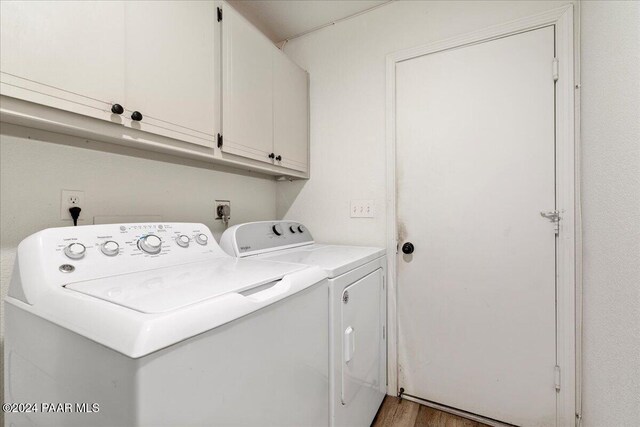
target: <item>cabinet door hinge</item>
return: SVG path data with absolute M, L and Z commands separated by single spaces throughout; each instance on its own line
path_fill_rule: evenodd
M 217 136 L 217 146 L 218 148 L 222 148 L 223 144 L 223 138 L 222 134 L 218 133 Z
M 554 382 L 556 391 L 559 392 L 561 388 L 561 373 L 560 368 L 557 364 L 554 368 Z
M 217 20 L 218 22 L 222 21 L 222 8 L 218 7 L 217 10 Z
M 552 73 L 554 82 L 558 81 L 559 77 L 559 62 L 557 58 L 554 58 L 552 62 Z

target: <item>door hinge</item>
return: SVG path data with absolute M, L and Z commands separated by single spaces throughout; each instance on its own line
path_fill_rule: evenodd
M 218 22 L 222 21 L 222 8 L 218 7 L 217 10 L 217 20 Z
M 559 62 L 557 58 L 554 58 L 552 62 L 552 73 L 554 81 L 554 82 L 558 81 L 559 77 Z
M 554 368 L 554 382 L 556 391 L 559 392 L 561 388 L 561 373 L 560 368 L 557 364 Z
M 223 138 L 222 134 L 218 133 L 217 136 L 217 146 L 218 148 L 222 148 L 223 144 Z
M 540 215 L 545 218 L 549 219 L 550 222 L 553 223 L 554 227 L 555 234 L 559 234 L 559 226 L 561 218 L 558 210 L 553 210 L 555 211 L 540 212 Z

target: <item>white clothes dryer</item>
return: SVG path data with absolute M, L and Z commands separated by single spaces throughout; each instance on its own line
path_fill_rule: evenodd
M 151 224 L 96 225 L 47 229 L 32 235 L 20 243 L 5 308 L 5 396 L 7 425 L 51 426 L 170 426 L 261 425 L 318 426 L 329 425 L 327 331 L 328 286 L 325 271 L 307 265 L 232 258 L 222 251 L 206 226 L 201 224 L 155 223 Z
M 290 221 L 266 221 L 248 223 L 234 226 L 225 231 L 220 242 L 222 248 L 231 255 L 244 259 L 258 259 L 315 266 L 324 270 L 329 277 L 330 355 L 330 409 L 332 426 L 370 426 L 386 393 L 386 258 L 384 249 L 367 247 L 316 244 L 308 229 L 301 223 Z

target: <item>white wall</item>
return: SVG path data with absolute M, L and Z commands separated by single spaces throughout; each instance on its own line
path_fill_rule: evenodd
M 440 40 L 534 14 L 569 3 L 569 1 L 495 1 L 491 2 L 473 1 L 397 1 L 378 9 L 289 42 L 284 49 L 287 54 L 310 73 L 311 180 L 278 183 L 278 216 L 305 222 L 318 240 L 385 246 L 385 56 L 391 52 Z M 372 219 L 351 219 L 349 215 L 350 199 L 374 199 L 376 206 L 376 217 Z
M 276 214 L 275 201 L 276 184 L 274 179 L 251 174 L 207 169 L 205 164 L 69 137 L 2 123 L 0 141 L 0 280 L 2 300 L 6 295 L 13 267 L 16 247 L 22 239 L 43 228 L 72 225 L 60 219 L 60 190 L 65 189 L 84 190 L 87 203 L 82 208 L 80 225 L 91 224 L 95 215 L 161 215 L 163 221 L 204 222 L 218 238 L 224 229 L 222 222 L 214 220 L 215 199 L 231 199 L 232 223 L 274 219 Z M 0 344 L 4 333 L 2 317 L 0 317 Z
M 398 1 L 368 13 L 289 42 L 285 47 L 285 52 L 311 74 L 311 181 L 277 183 L 278 217 L 304 221 L 318 241 L 385 246 L 385 55 L 391 52 L 444 39 L 554 8 L 570 2 L 483 1 L 441 2 Z M 583 135 L 584 260 L 585 318 L 584 426 L 630 425 L 640 419 L 640 333 L 639 298 L 640 292 L 638 236 L 638 208 L 640 201 L 638 139 L 638 3 L 584 2 L 585 13 L 582 33 L 584 38 Z M 349 219 L 349 200 L 370 198 L 376 201 L 377 214 L 374 219 Z
M 640 2 L 584 1 L 582 5 L 582 84 L 581 88 L 583 221 L 584 357 L 584 418 L 586 426 L 621 426 L 640 425 Z

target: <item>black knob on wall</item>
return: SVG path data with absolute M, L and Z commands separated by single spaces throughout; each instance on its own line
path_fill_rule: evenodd
M 275 159 L 276 161 L 280 161 L 282 160 L 282 156 L 280 155 L 276 156 Z
M 270 153 L 268 156 L 268 158 L 273 159 L 274 159 L 275 155 L 274 153 Z
M 111 112 L 114 114 L 120 115 L 124 112 L 124 108 L 121 105 L 116 103 L 117 104 L 113 104 L 111 108 Z
M 131 115 L 131 119 L 135 121 L 141 121 L 143 118 L 142 114 L 138 111 L 134 111 Z
M 402 248 L 402 252 L 405 254 L 411 254 L 413 253 L 415 249 L 413 244 L 409 242 L 407 242 L 403 244 Z

